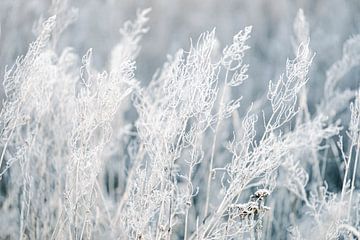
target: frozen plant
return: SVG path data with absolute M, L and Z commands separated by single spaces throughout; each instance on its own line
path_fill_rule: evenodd
M 36 36 L 23 57 L 18 57 L 12 67 L 6 68 L 3 82 L 5 97 L 0 114 L 1 137 L 0 174 L 0 239 L 281 239 L 359 239 L 360 217 L 359 165 L 360 151 L 360 95 L 359 80 L 351 73 L 360 63 L 360 39 L 357 34 L 345 41 L 341 58 L 327 70 L 318 103 L 310 103 L 312 78 L 319 84 L 315 56 L 316 48 L 310 38 L 312 32 L 303 10 L 299 10 L 294 22 L 293 55 L 285 61 L 285 70 L 276 81 L 269 81 L 266 93 L 250 100 L 247 92 L 256 81 L 258 76 L 252 77 L 253 68 L 261 74 L 277 66 L 250 65 L 248 56 L 260 50 L 251 37 L 258 26 L 247 26 L 234 35 L 230 43 L 224 46 L 219 39 L 219 29 L 204 32 L 195 40 L 191 40 L 188 50 L 181 49 L 167 56 L 167 62 L 145 81 L 138 75 L 143 63 L 155 64 L 142 56 L 141 45 L 151 44 L 154 49 L 160 44 L 147 38 L 154 15 L 149 9 L 137 11 L 135 20 L 125 22 L 119 33 L 113 33 L 106 38 L 118 38 L 104 58 L 102 44 L 90 48 L 85 44 L 81 50 L 70 47 L 63 37 L 83 16 L 80 9 L 71 8 L 70 1 L 53 0 L 50 6 L 47 19 L 41 17 L 33 29 Z M 89 2 L 84 8 L 100 7 Z M 343 78 L 352 79 L 349 85 L 344 84 Z

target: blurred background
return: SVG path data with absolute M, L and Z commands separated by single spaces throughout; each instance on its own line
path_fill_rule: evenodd
M 120 38 L 119 29 L 127 19 L 135 19 L 136 9 L 152 7 L 149 24 L 150 30 L 141 42 L 142 50 L 137 60 L 137 77 L 146 85 L 156 70 L 162 66 L 167 54 L 172 54 L 179 48 L 189 49 L 190 38 L 195 39 L 203 32 L 215 28 L 221 49 L 232 40 L 232 36 L 249 24 L 253 26 L 252 38 L 247 42 L 253 49 L 247 53 L 246 61 L 250 64 L 249 79 L 245 85 L 246 91 L 241 92 L 246 100 L 253 101 L 263 95 L 267 88 L 267 84 L 270 79 L 276 80 L 285 67 L 286 57 L 293 57 L 292 39 L 293 33 L 293 21 L 299 8 L 303 9 L 310 26 L 311 46 L 316 53 L 310 76 L 309 101 L 310 111 L 314 111 L 316 104 L 322 96 L 326 70 L 341 56 L 343 42 L 352 35 L 360 33 L 360 0 L 254 0 L 250 1 L 240 0 L 170 0 L 70 0 L 67 5 L 77 17 L 75 21 L 65 30 L 57 46 L 59 53 L 65 46 L 71 46 L 81 57 L 89 47 L 94 49 L 94 65 L 100 70 L 106 68 L 110 51 Z M 35 39 L 34 30 L 38 21 L 51 15 L 51 0 L 0 0 L 0 24 L 1 28 L 0 43 L 0 73 L 3 77 L 5 65 L 11 65 L 18 55 L 25 54 L 29 43 Z M 355 69 L 349 76 L 345 76 L 344 85 L 355 87 L 359 79 L 359 69 Z

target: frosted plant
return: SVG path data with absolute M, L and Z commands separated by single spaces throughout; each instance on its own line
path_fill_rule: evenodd
M 215 123 L 214 134 L 212 143 L 210 161 L 208 165 L 208 175 L 205 204 L 204 215 L 205 219 L 207 217 L 210 203 L 210 193 L 212 186 L 212 179 L 215 172 L 213 168 L 218 137 L 218 133 L 220 130 L 220 125 L 223 121 L 232 116 L 232 115 L 240 106 L 241 96 L 238 99 L 228 100 L 224 97 L 230 95 L 231 87 L 238 87 L 248 78 L 247 71 L 249 66 L 243 63 L 245 51 L 251 48 L 245 43 L 250 37 L 252 27 L 248 26 L 243 30 L 239 31 L 233 38 L 233 42 L 230 46 L 226 46 L 223 50 L 223 55 L 221 59 L 221 63 L 224 68 L 225 76 L 221 92 L 219 98 L 219 105 L 217 111 L 219 111 L 215 115 Z
M 1 113 L 1 123 L 2 127 L 1 132 L 1 140 L 4 145 L 0 159 L 0 166 L 1 166 L 8 148 L 8 147 L 12 140 L 14 132 L 18 127 L 26 124 L 30 117 L 28 110 L 23 108 L 25 104 L 31 97 L 31 93 L 35 91 L 31 88 L 35 87 L 29 75 L 33 70 L 34 65 L 40 54 L 44 51 L 49 40 L 50 34 L 55 24 L 55 17 L 52 17 L 43 23 L 42 31 L 36 40 L 31 44 L 27 53 L 24 57 L 19 57 L 11 68 L 6 70 L 5 78 L 3 83 L 7 99 L 4 103 Z M 4 170 L 0 176 L 4 174 Z M 11 161 L 7 164 L 10 165 Z
M 350 150 L 349 149 L 348 165 L 349 167 L 351 160 L 352 162 L 352 155 L 353 149 L 354 147 L 355 154 L 353 162 L 354 163 L 353 167 L 353 171 L 351 179 L 351 185 L 349 201 L 348 205 L 348 220 L 350 217 L 350 215 L 352 207 L 353 194 L 355 186 L 356 177 L 358 170 L 357 170 L 359 158 L 360 158 L 360 91 L 359 89 L 356 96 L 354 102 L 350 104 L 351 118 L 349 125 L 349 132 L 348 134 L 351 141 Z M 346 172 L 345 174 L 346 176 L 349 169 L 347 167 Z M 348 181 L 345 175 L 344 182 Z
M 91 210 L 95 205 L 97 177 L 101 170 L 100 156 L 105 146 L 110 139 L 112 130 L 111 123 L 123 99 L 127 97 L 137 87 L 137 83 L 134 79 L 134 68 L 133 55 L 125 56 L 116 68 L 116 70 L 109 73 L 105 72 L 101 73 L 93 73 L 90 66 L 92 51 L 91 48 L 82 59 L 83 65 L 81 68 L 81 81 L 82 87 L 79 91 L 76 101 L 76 110 L 74 126 L 71 136 L 71 147 L 72 155 L 69 163 L 66 191 L 67 204 L 66 209 L 69 218 L 70 236 L 81 240 L 84 236 L 91 237 L 93 229 L 93 227 L 89 222 L 92 217 Z
M 45 117 L 50 105 L 51 91 L 53 82 L 47 80 L 53 78 L 56 74 L 56 69 L 52 63 L 53 53 L 47 49 L 51 32 L 55 23 L 55 17 L 52 17 L 43 23 L 43 28 L 36 41 L 31 44 L 27 53 L 24 57 L 19 57 L 13 67 L 6 71 L 4 83 L 7 99 L 4 104 L 1 115 L 2 127 L 2 140 L 4 144 L 0 162 L 0 166 L 5 156 L 7 159 L 7 163 L 0 174 L 2 177 L 8 170 L 8 168 L 16 162 L 20 168 L 14 169 L 13 175 L 18 177 L 17 181 L 12 182 L 12 186 L 9 189 L 10 202 L 6 204 L 10 208 L 16 203 L 20 205 L 19 227 L 18 238 L 23 238 L 26 230 L 28 238 L 41 235 L 38 229 L 33 228 L 38 222 L 32 217 L 39 212 L 37 199 L 33 199 L 33 194 L 36 194 L 38 188 L 43 188 L 44 184 L 32 176 L 32 171 L 43 164 L 41 154 L 43 150 L 38 148 L 38 136 L 42 131 L 40 123 Z M 34 156 L 39 159 L 38 164 L 33 163 Z M 48 220 L 48 215 L 44 212 L 44 222 Z M 19 202 L 13 198 L 19 193 Z M 34 203 L 34 208 L 29 207 Z M 45 235 L 48 229 L 44 229 Z
M 348 102 L 355 96 L 355 92 L 348 89 L 341 91 L 337 88 L 342 78 L 353 68 L 360 64 L 360 35 L 355 35 L 346 41 L 343 46 L 343 55 L 341 59 L 336 62 L 330 67 L 326 73 L 326 80 L 324 86 L 324 99 L 320 107 L 325 110 L 322 111 L 330 116 L 333 116 L 339 111 L 348 105 Z
M 134 60 L 139 53 L 140 49 L 139 43 L 143 35 L 148 32 L 149 28 L 145 26 L 148 21 L 149 20 L 147 16 L 151 9 L 147 9 L 140 11 L 139 9 L 137 12 L 137 17 L 134 22 L 128 21 L 124 24 L 123 28 L 120 29 L 120 33 L 122 37 L 120 42 L 114 47 L 111 53 L 110 65 L 110 69 L 113 71 L 117 69 L 122 62 L 130 59 Z
M 149 156 L 139 168 L 140 174 L 147 178 L 138 178 L 133 187 L 131 201 L 126 211 L 126 223 L 129 227 L 133 225 L 138 229 L 129 229 L 129 236 L 142 236 L 149 239 L 156 232 L 155 238 L 170 236 L 176 221 L 175 217 L 188 200 L 175 197 L 180 190 L 176 184 L 177 166 L 176 162 L 187 142 L 191 142 L 187 127 L 192 124 L 192 119 L 199 121 L 198 129 L 206 129 L 212 121 L 210 113 L 216 97 L 217 64 L 213 64 L 211 60 L 214 43 L 214 32 L 202 34 L 196 46 L 192 47 L 185 57 L 182 50 L 178 51 L 173 60 L 164 66 L 162 73 L 148 88 L 139 92 L 135 106 L 140 114 L 137 124 L 139 135 Z M 153 231 L 149 233 L 147 227 L 153 218 L 157 219 L 155 226 L 151 226 Z M 194 133 L 195 128 L 190 128 L 190 133 Z M 135 219 L 142 219 L 136 224 Z M 141 185 L 143 189 L 136 189 Z M 147 207 L 144 210 L 144 203 Z
M 336 228 L 332 233 L 330 229 L 337 225 L 346 221 L 346 217 L 344 210 L 347 203 L 344 200 L 344 192 L 339 200 L 336 194 L 329 192 L 326 187 L 326 183 L 322 180 L 325 174 L 326 163 L 330 146 L 333 137 L 339 134 L 342 129 L 338 122 L 335 124 L 331 124 L 332 118 L 340 109 L 332 108 L 330 113 L 324 108 L 314 114 L 316 117 L 311 118 L 306 102 L 306 96 L 304 92 L 299 96 L 304 98 L 305 101 L 302 105 L 300 99 L 300 110 L 307 116 L 296 123 L 295 129 L 287 134 L 289 142 L 296 144 L 289 148 L 291 153 L 286 159 L 282 166 L 285 170 L 285 179 L 279 178 L 279 184 L 285 187 L 296 196 L 292 203 L 298 205 L 300 209 L 304 209 L 304 215 L 305 221 L 316 221 L 316 226 L 310 231 L 317 231 L 321 228 L 323 228 L 319 236 L 319 239 L 337 236 L 344 236 L 343 232 Z M 304 37 L 307 34 L 300 34 L 308 32 L 302 12 L 299 12 L 295 24 L 295 31 L 296 39 L 299 39 L 299 35 Z M 300 226 L 297 233 L 297 239 L 303 236 L 309 237 L 308 232 L 304 232 L 305 228 L 308 230 L 310 226 L 304 226 L 304 230 Z M 289 196 L 283 195 L 279 192 L 275 199 L 289 199 Z M 275 208 L 275 212 L 283 212 L 284 216 L 292 210 L 276 210 Z M 320 105 L 330 107 L 329 102 L 324 100 Z M 347 97 L 340 100 L 342 105 L 348 103 Z M 294 141 L 296 139 L 307 139 L 306 143 Z M 309 165 L 313 171 L 307 173 L 305 170 Z M 296 198 L 302 201 L 304 205 L 299 205 L 296 201 Z M 334 77 L 328 72 L 328 81 Z M 321 217 L 327 214 L 332 214 L 332 217 Z M 321 156 L 320 151 L 325 152 L 324 156 Z M 346 162 L 346 155 L 342 153 L 343 157 Z M 312 218 L 307 218 L 310 211 Z M 309 189 L 311 194 L 310 199 L 308 196 Z M 323 144 L 323 140 L 326 140 L 326 145 Z M 344 180 L 344 187 L 346 183 L 348 180 Z M 352 94 L 347 95 L 350 99 Z M 355 56 L 354 59 L 349 61 L 357 60 Z M 347 169 L 345 175 L 349 172 Z M 323 162 L 319 161 L 324 158 Z M 315 214 L 318 211 L 322 212 Z M 348 92 L 353 91 L 344 90 Z M 346 164 L 347 168 L 350 166 Z M 296 225 L 298 223 L 292 222 Z M 353 44 L 356 45 L 354 40 Z
M 299 9 L 299 10 L 295 18 L 293 26 L 294 32 L 294 37 L 293 42 L 294 52 L 296 53 L 297 49 L 296 49 L 298 45 L 302 42 L 307 42 L 310 37 L 310 33 L 309 24 L 306 19 L 304 13 L 302 9 Z M 308 111 L 307 96 L 307 86 L 304 86 L 301 91 L 298 97 L 299 97 L 299 107 L 300 111 L 297 117 L 298 122 L 299 121 L 303 121 L 302 117 L 309 121 L 310 116 L 309 109 Z
M 75 82 L 71 80 L 72 75 L 71 67 L 74 63 L 74 56 L 69 49 L 65 50 L 59 58 L 50 47 L 49 40 L 55 24 L 55 17 L 50 17 L 43 25 L 43 30 L 38 38 L 30 47 L 26 56 L 18 61 L 17 65 L 8 74 L 7 80 L 17 82 L 19 90 L 12 95 L 17 103 L 18 113 L 13 113 L 15 118 L 21 114 L 28 119 L 23 124 L 12 129 L 11 143 L 17 145 L 16 152 L 9 151 L 9 163 L 19 163 L 11 168 L 11 176 L 17 176 L 18 181 L 12 181 L 8 189 L 9 197 L 4 205 L 10 207 L 21 206 L 18 217 L 19 227 L 19 238 L 49 238 L 58 220 L 60 209 L 52 207 L 58 203 L 63 191 L 62 185 L 66 153 L 67 131 L 72 111 L 61 111 L 65 105 L 72 107 L 71 88 Z M 16 231 L 12 231 L 9 235 L 15 237 Z M 8 164 L 3 171 L 4 172 L 12 164 Z M 19 93 L 20 100 L 14 97 Z M 50 171 L 45 171 L 44 166 L 48 167 Z M 47 227 L 39 229 L 43 224 Z M 58 136 L 53 140 L 51 136 Z M 54 187 L 49 190 L 49 185 Z M 57 173 L 58 179 L 54 177 Z M 19 195 L 18 199 L 13 197 Z M 55 109 L 60 110 L 55 113 Z
M 287 61 L 286 70 L 286 80 L 281 76 L 279 81 L 274 85 L 270 81 L 268 97 L 271 103 L 273 111 L 272 115 L 266 125 L 265 131 L 259 143 L 254 140 L 255 135 L 254 124 L 257 119 L 256 115 L 248 115 L 244 118 L 243 125 L 243 140 L 238 142 L 234 141 L 230 146 L 230 150 L 233 156 L 232 162 L 226 169 L 229 176 L 228 183 L 225 194 L 221 202 L 213 214 L 211 214 L 199 231 L 200 237 L 216 238 L 223 227 L 222 219 L 230 204 L 238 198 L 247 185 L 252 181 L 265 176 L 270 175 L 277 169 L 283 156 L 287 154 L 288 150 L 288 146 L 283 142 L 280 135 L 276 136 L 274 131 L 291 120 L 296 113 L 295 108 L 296 104 L 297 94 L 301 88 L 307 81 L 307 75 L 312 58 L 309 54 L 308 43 L 301 43 L 298 49 L 296 59 Z M 255 224 L 251 225 L 254 229 Z
M 133 177 L 126 177 L 126 171 L 130 171 L 132 175 L 132 168 L 136 165 L 133 160 L 128 158 L 126 155 L 127 150 L 126 145 L 133 146 L 136 141 L 130 140 L 137 134 L 133 132 L 134 128 L 133 123 L 128 121 L 125 116 L 127 111 L 132 107 L 130 94 L 122 100 L 122 101 L 111 124 L 113 129 L 110 141 L 106 145 L 102 154 L 106 170 L 102 173 L 105 175 L 103 184 L 111 196 L 118 199 L 121 191 L 125 194 L 121 197 L 120 204 L 115 202 L 113 207 L 116 213 L 114 218 L 118 220 L 121 209 L 128 193 L 129 180 Z M 135 60 L 141 48 L 139 42 L 143 34 L 147 32 L 149 29 L 146 25 L 148 19 L 147 15 L 150 11 L 150 9 L 141 10 L 137 10 L 137 16 L 135 20 L 125 22 L 124 26 L 120 29 L 121 39 L 112 49 L 108 61 L 108 70 L 114 73 L 119 71 L 123 61 Z M 119 186 L 115 188 L 116 182 L 124 182 L 123 189 Z M 132 166 L 127 167 L 127 161 L 132 161 Z
M 74 7 L 70 7 L 69 1 L 67 0 L 52 0 L 51 5 L 49 9 L 49 14 L 51 15 L 55 15 L 57 19 L 57 22 L 62 24 L 56 24 L 54 30 L 52 34 L 51 43 L 54 50 L 58 47 L 58 42 L 60 41 L 60 37 L 63 35 L 64 31 L 78 19 L 79 11 L 78 9 Z
M 2 153 L 0 160 L 0 239 L 11 239 L 289 239 L 359 239 L 360 213 L 358 180 L 360 99 L 354 72 L 359 64 L 359 38 L 357 34 L 344 43 L 342 58 L 329 68 L 326 74 L 324 94 L 316 105 L 310 95 L 313 85 L 307 87 L 314 58 L 315 43 L 310 46 L 311 29 L 303 11 L 299 10 L 293 26 L 294 57 L 286 61 L 285 71 L 276 82 L 270 81 L 267 93 L 257 99 L 249 99 L 254 91 L 264 88 L 256 83 L 278 70 L 273 65 L 265 66 L 264 60 L 272 54 L 281 60 L 287 47 L 278 38 L 261 37 L 262 25 L 255 20 L 257 41 L 249 41 L 253 28 L 249 26 L 238 32 L 224 48 L 213 30 L 201 34 L 197 41 L 191 41 L 189 50 L 177 50 L 149 81 L 141 82 L 143 63 L 149 70 L 158 63 L 148 51 L 161 51 L 162 41 L 152 42 L 153 36 L 165 39 L 167 35 L 160 31 L 152 32 L 141 48 L 140 43 L 148 28 L 150 9 L 138 10 L 135 20 L 126 22 L 120 30 L 119 37 L 111 32 L 117 16 L 112 9 L 118 1 L 90 2 L 76 10 L 70 1 L 53 0 L 47 14 L 56 15 L 45 20 L 42 16 L 32 30 L 37 37 L 23 57 L 17 58 L 13 67 L 6 69 L 4 81 L 5 98 L 0 115 Z M 159 6 L 166 7 L 168 3 L 153 1 L 153 23 L 170 28 L 173 8 L 165 9 L 165 14 L 157 14 Z M 2 30 L 24 20 L 20 11 L 15 18 L 0 18 Z M 83 21 L 94 20 L 90 35 L 84 35 L 85 26 L 78 27 L 75 20 Z M 0 56 L 13 55 L 6 48 L 2 31 L 0 45 Z M 287 36 L 284 25 L 276 29 L 266 29 L 273 35 Z M 34 11 L 40 11 L 46 4 L 23 3 L 24 7 L 32 6 Z M 255 60 L 247 57 L 251 44 L 254 56 L 259 59 L 261 65 L 251 64 Z M 95 42 L 99 26 L 106 38 L 100 44 Z M 318 86 L 321 71 L 315 69 L 311 76 Z M 18 7 L 5 0 L 0 6 L 0 12 L 5 13 L 8 8 L 3 5 Z M 96 19 L 94 12 L 107 12 L 109 19 Z M 219 30 L 221 37 L 226 36 L 229 30 Z M 210 11 L 216 4 L 212 1 L 208 2 Z M 341 82 L 344 77 L 351 79 L 349 83 Z M 250 81 L 246 81 L 251 73 L 256 73 Z M 144 57 L 145 61 L 135 62 L 138 57 Z M 179 28 L 172 32 L 179 38 Z M 86 51 L 82 58 L 76 53 Z M 319 62 L 325 67 L 330 61 Z M 252 4 L 266 8 L 260 2 Z
M 279 80 L 274 84 L 271 80 L 269 85 L 268 98 L 271 103 L 273 113 L 267 123 L 264 136 L 268 133 L 276 129 L 280 128 L 283 124 L 287 122 L 293 118 L 297 112 L 296 108 L 297 94 L 301 88 L 305 85 L 308 80 L 306 76 L 309 70 L 310 65 L 312 61 L 313 57 L 308 46 L 309 42 L 302 42 L 299 46 L 297 50 L 297 54 L 295 59 L 291 60 L 287 60 L 286 67 L 286 72 L 285 77 L 288 79 L 284 80 L 284 75 L 281 75 Z

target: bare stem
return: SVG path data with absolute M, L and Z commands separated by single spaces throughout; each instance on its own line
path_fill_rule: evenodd
M 220 98 L 219 108 L 219 112 L 216 124 L 212 146 L 210 161 L 209 168 L 207 183 L 206 198 L 204 214 L 204 218 L 208 215 L 209 201 L 211 186 L 212 174 L 214 158 L 216 145 L 217 135 L 220 123 L 220 119 L 223 108 L 223 103 L 225 94 L 227 87 L 227 81 L 229 72 L 227 69 L 225 77 L 225 81 Z

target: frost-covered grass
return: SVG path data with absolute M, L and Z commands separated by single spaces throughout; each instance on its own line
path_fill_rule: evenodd
M 267 93 L 262 97 L 245 101 L 239 89 L 246 91 L 249 81 L 257 81 L 249 75 L 249 66 L 246 56 L 252 54 L 251 35 L 256 26 L 243 27 L 228 43 L 219 42 L 215 29 L 203 33 L 196 39 L 190 40 L 190 47 L 176 51 L 145 83 L 140 81 L 135 72 L 143 38 L 150 30 L 151 9 L 138 10 L 135 20 L 125 22 L 120 31 L 121 36 L 109 54 L 103 71 L 95 67 L 96 49 L 89 49 L 80 57 L 71 47 L 61 47 L 61 34 L 75 21 L 77 11 L 67 7 L 66 1 L 53 1 L 50 12 L 54 14 L 36 25 L 37 38 L 29 45 L 26 54 L 18 57 L 13 65 L 6 68 L 3 83 L 5 96 L 0 115 L 1 132 L 0 183 L 0 239 L 356 239 L 360 238 L 360 179 L 359 175 L 360 143 L 360 79 L 352 74 L 350 83 L 342 84 L 344 77 L 360 65 L 360 35 L 353 35 L 344 42 L 342 57 L 327 70 L 323 82 L 320 102 L 310 104 L 314 110 L 309 110 L 309 82 L 312 77 L 311 68 L 317 57 L 310 40 L 310 27 L 302 10 L 295 15 L 292 40 L 293 53 L 282 65 L 283 71 L 276 80 L 269 81 Z M 337 178 L 338 187 L 329 187 L 328 182 Z

